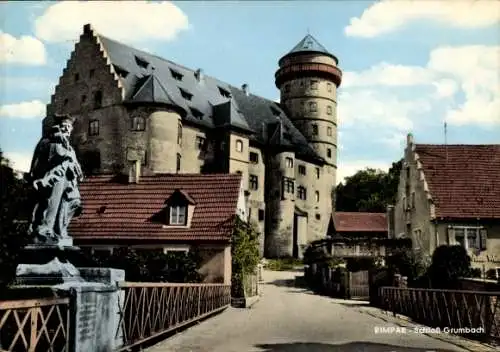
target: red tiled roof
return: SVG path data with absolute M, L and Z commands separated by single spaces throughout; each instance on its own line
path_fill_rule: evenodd
M 386 213 L 351 212 L 334 212 L 334 220 L 335 230 L 338 232 L 388 232 Z
M 428 186 L 435 205 L 437 217 L 462 218 L 500 218 L 500 145 L 438 145 L 416 144 L 416 152 L 420 159 Z
M 168 175 L 144 176 L 140 178 L 139 183 L 128 183 L 126 178 L 113 176 L 97 176 L 88 178 L 79 186 L 84 210 L 81 216 L 73 219 L 69 227 L 70 234 L 76 239 L 129 239 L 191 241 L 218 240 L 229 240 L 232 232 L 233 217 L 237 212 L 237 204 L 240 193 L 241 175 L 231 174 L 172 174 Z M 196 203 L 190 228 L 177 228 L 165 226 L 167 219 L 167 214 L 163 222 L 152 220 L 153 216 L 159 213 L 164 209 L 166 200 L 178 189 L 193 199 Z

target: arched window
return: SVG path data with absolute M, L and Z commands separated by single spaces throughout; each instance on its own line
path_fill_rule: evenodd
M 102 91 L 98 91 L 94 92 L 94 108 L 100 108 L 102 105 Z
M 178 145 L 182 145 L 182 125 L 179 121 L 178 126 Z
M 319 191 L 315 191 L 315 194 L 316 202 L 319 202 L 320 195 Z
M 179 173 L 181 168 L 181 156 L 178 152 L 177 157 L 176 168 L 176 172 Z
M 238 139 L 236 142 L 236 151 L 239 152 L 243 152 L 243 141 Z

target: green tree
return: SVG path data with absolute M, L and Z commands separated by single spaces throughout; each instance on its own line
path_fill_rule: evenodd
M 400 172 L 402 165 L 402 159 L 400 161 L 393 163 L 391 167 L 387 173 L 383 171 L 369 168 L 359 171 L 351 177 L 347 177 L 344 184 L 340 183 L 336 188 L 335 192 L 336 206 L 336 211 L 363 212 L 385 212 L 387 205 L 394 204 L 397 193 Z
M 459 279 L 463 277 L 469 277 L 472 271 L 471 266 L 471 260 L 466 251 L 462 246 L 458 245 L 449 246 L 443 245 L 436 248 L 432 256 L 432 263 L 428 270 L 428 275 L 430 278 L 433 288 L 444 289 L 451 289 L 459 287 Z
M 27 233 L 32 205 L 30 201 L 29 193 L 30 187 L 24 179 L 17 177 L 8 160 L 0 150 L 0 218 L 0 289 L 10 283 L 15 276 L 15 271 L 16 267 L 19 262 L 20 249 L 27 243 Z

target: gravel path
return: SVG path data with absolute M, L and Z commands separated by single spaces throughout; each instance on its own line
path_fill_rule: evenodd
M 359 302 L 335 300 L 316 295 L 304 289 L 293 287 L 293 278 L 301 273 L 295 272 L 264 272 L 263 297 L 250 309 L 241 309 L 229 308 L 219 315 L 205 321 L 148 349 L 148 352 L 297 352 L 321 352 L 332 351 L 343 352 L 366 351 L 374 352 L 467 351 L 452 344 L 444 342 L 406 328 L 406 332 L 380 333 L 374 332 L 377 327 L 396 327 L 376 317 L 361 313 L 355 306 Z

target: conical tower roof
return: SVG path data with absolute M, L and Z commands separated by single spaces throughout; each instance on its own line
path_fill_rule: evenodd
M 287 53 L 284 57 L 291 55 L 294 55 L 304 53 L 321 53 L 328 56 L 333 57 L 338 64 L 338 59 L 326 49 L 323 45 L 319 43 L 317 39 L 312 36 L 311 34 L 307 34 L 292 50 Z

